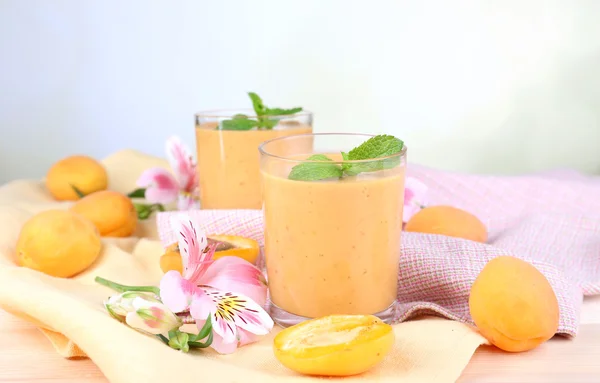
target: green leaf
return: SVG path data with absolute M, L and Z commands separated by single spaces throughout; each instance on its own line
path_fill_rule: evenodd
M 72 188 L 79 198 L 81 198 L 85 197 L 85 194 L 79 189 L 75 186 L 73 185 L 71 185 Z
M 212 325 L 210 313 L 205 323 L 199 333 L 190 337 L 190 341 L 194 342 L 199 341 L 205 338 L 211 334 L 212 334 Z
M 289 179 L 303 181 L 314 181 L 332 178 L 338 178 L 343 175 L 342 168 L 338 165 L 334 163 L 318 162 L 305 162 L 293 167 L 288 177 Z M 309 161 L 333 161 L 325 155 L 321 154 L 317 154 L 308 158 Z
M 146 189 L 144 188 L 138 188 L 126 195 L 130 198 L 145 198 L 145 193 Z
M 369 139 L 359 146 L 353 149 L 348 153 L 341 152 L 344 160 L 354 161 L 374 159 L 384 157 L 392 156 L 401 152 L 404 145 L 403 141 L 391 135 L 379 135 Z M 400 163 L 400 156 L 397 156 L 379 161 L 370 161 L 362 163 L 350 164 L 344 164 L 342 167 L 346 175 L 352 176 L 364 172 L 375 171 L 392 168 L 396 166 Z
M 257 127 L 259 128 L 272 129 L 278 124 L 279 120 L 275 119 L 270 119 L 266 117 L 258 117 L 258 122 Z
M 177 331 L 173 332 L 169 332 L 169 341 L 168 345 L 172 348 L 177 350 L 181 350 L 183 352 L 189 352 L 189 346 L 188 344 L 189 340 L 189 334 L 184 332 Z
M 234 118 L 227 120 L 223 120 L 216 129 L 225 130 L 250 130 L 255 127 L 259 126 L 259 122 L 251 119 L 247 116 L 242 114 L 239 114 L 232 117 Z
M 213 340 L 213 332 L 210 332 L 206 341 L 207 342 L 201 342 L 189 341 L 188 344 L 190 347 L 199 348 L 206 348 L 210 346 L 212 344 Z
M 352 164 L 348 163 L 343 163 L 342 166 L 342 170 L 346 175 L 350 176 L 354 176 L 359 174 L 349 169 L 351 168 Z M 341 152 L 342 157 L 344 161 L 350 161 L 349 154 L 345 152 Z
M 134 207 L 136 210 L 138 217 L 138 219 L 143 220 L 148 219 L 154 211 L 165 211 L 164 205 L 160 204 L 148 204 L 134 203 Z
M 297 107 L 289 109 L 275 108 L 266 108 L 265 113 L 267 115 L 273 116 L 288 115 L 294 114 L 302 111 L 304 109 L 301 107 Z
M 277 108 L 269 108 L 265 106 L 263 101 L 256 93 L 252 92 L 247 92 L 252 102 L 254 110 L 257 116 L 257 123 L 256 127 L 261 128 L 268 129 L 272 129 L 278 124 L 279 120 L 277 119 L 270 119 L 265 116 L 278 116 L 289 115 L 297 113 L 304 109 L 300 107 L 297 107 L 289 109 Z M 237 130 L 249 130 L 247 129 L 234 129 Z
M 253 106 L 253 108 L 257 116 L 262 116 L 266 114 L 267 109 L 264 104 L 262 100 L 256 93 L 252 92 L 248 92 L 248 96 L 249 96 L 252 102 Z

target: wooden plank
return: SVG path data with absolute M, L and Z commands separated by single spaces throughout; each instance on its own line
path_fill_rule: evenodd
M 515 354 L 503 353 L 491 347 L 483 347 L 478 350 L 458 382 L 462 383 L 527 383 L 600 382 L 600 325 L 582 325 L 580 334 L 575 340 L 555 339 L 528 353 Z M 66 360 L 58 355 L 44 336 L 34 326 L 0 310 L 0 382 L 39 383 L 105 383 L 108 381 L 90 359 L 75 360 Z

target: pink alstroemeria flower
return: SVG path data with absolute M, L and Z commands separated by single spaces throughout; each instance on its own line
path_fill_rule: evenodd
M 166 151 L 169 162 L 175 176 L 174 176 L 166 169 L 157 167 L 148 169 L 142 173 L 137 182 L 138 187 L 146 188 L 145 197 L 150 203 L 168 204 L 178 200 L 178 210 L 187 210 L 199 208 L 198 195 L 198 176 L 196 170 L 196 164 L 189 150 L 178 137 L 170 137 L 166 143 Z
M 405 223 L 409 221 L 412 216 L 426 206 L 426 196 L 428 188 L 427 186 L 415 178 L 407 177 L 405 181 L 404 208 L 403 206 L 403 222 Z
M 183 264 L 183 275 L 176 271 L 169 271 L 163 277 L 160 283 L 160 293 L 162 302 L 173 312 L 180 313 L 188 311 L 200 329 L 210 315 L 213 328 L 213 341 L 211 345 L 217 352 L 224 354 L 232 353 L 240 346 L 256 341 L 258 336 L 267 334 L 272 330 L 274 323 L 263 307 L 266 301 L 267 289 L 264 278 L 260 270 L 250 263 L 238 257 L 222 257 L 214 261 L 213 257 L 216 245 L 207 246 L 206 235 L 200 231 L 198 224 L 184 214 L 173 217 L 171 221 L 175 233 L 178 233 L 178 242 Z

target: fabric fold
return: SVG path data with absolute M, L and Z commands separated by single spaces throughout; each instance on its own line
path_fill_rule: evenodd
M 405 322 L 394 325 L 397 344 L 383 363 L 367 373 L 347 380 L 366 382 L 455 382 L 477 348 L 486 342 L 469 324 L 467 301 L 469 286 L 486 261 L 497 255 L 511 254 L 531 261 L 548 277 L 557 293 L 561 307 L 560 333 L 573 336 L 577 332 L 582 296 L 600 293 L 600 199 L 600 181 L 574 173 L 547 174 L 518 177 L 495 177 L 466 175 L 444 172 L 411 165 L 408 173 L 430 186 L 430 202 L 461 207 L 479 216 L 490 229 L 490 243 L 486 245 L 441 236 L 404 233 L 397 320 Z M 111 382 L 122 383 L 139 382 L 157 383 L 174 379 L 184 383 L 201 380 L 222 382 L 259 381 L 269 383 L 320 381 L 320 379 L 300 376 L 286 369 L 277 362 L 272 351 L 272 339 L 277 331 L 229 356 L 220 356 L 210 350 L 183 354 L 164 346 L 159 340 L 139 333 L 114 320 L 105 311 L 101 302 L 114 292 L 94 283 L 93 278 L 100 276 L 126 284 L 157 284 L 162 274 L 158 261 L 165 245 L 174 240 L 165 223 L 170 213 L 163 213 L 139 226 L 134 238 L 118 239 L 103 238 L 103 254 L 90 269 L 71 279 L 58 279 L 14 265 L 14 247 L 21 225 L 35 213 L 51 208 L 67 208 L 71 204 L 54 202 L 38 180 L 22 180 L 0 186 L 0 307 L 37 325 L 62 356 L 75 358 L 85 356 L 92 359 Z M 147 167 L 166 166 L 166 161 L 127 149 L 103 160 L 109 174 L 110 189 L 125 193 L 135 188 L 135 180 Z M 207 232 L 243 235 L 262 241 L 262 217 L 260 211 L 218 211 L 204 210 L 191 213 L 199 214 Z M 420 316 L 434 313 L 454 320 Z

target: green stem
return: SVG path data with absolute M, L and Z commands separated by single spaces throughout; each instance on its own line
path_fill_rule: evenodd
M 164 336 L 160 334 L 156 336 L 161 340 L 161 341 L 167 345 L 169 344 L 169 340 Z
M 208 337 L 207 341 L 203 343 L 201 342 L 192 341 L 188 341 L 188 345 L 191 347 L 198 348 L 206 348 L 210 346 L 212 344 L 213 340 L 213 332 L 211 332 Z
M 149 292 L 156 294 L 158 297 L 160 294 L 160 288 L 153 286 L 129 286 L 116 283 L 100 277 L 96 277 L 95 280 L 98 283 L 102 285 L 110 288 L 116 291 L 121 293 L 130 291 Z

